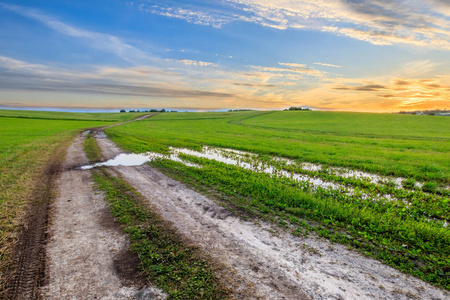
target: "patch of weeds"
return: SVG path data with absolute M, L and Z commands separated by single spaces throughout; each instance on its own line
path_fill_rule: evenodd
M 97 162 L 102 160 L 102 151 L 92 134 L 91 133 L 87 135 L 87 136 L 84 143 L 84 150 L 86 154 L 86 155 L 91 162 Z
M 154 283 L 168 294 L 168 299 L 226 299 L 229 293 L 214 274 L 211 266 L 202 258 L 200 253 L 196 248 L 186 245 L 178 234 L 172 229 L 170 225 L 147 207 L 143 202 L 142 196 L 124 181 L 120 178 L 111 176 L 104 168 L 91 171 L 98 188 L 106 193 L 105 199 L 109 202 L 111 213 L 118 222 L 122 224 L 123 231 L 130 235 L 131 245 L 131 250 L 138 255 L 141 262 L 140 267 L 150 281 Z
M 378 183 L 387 187 L 388 188 L 395 188 L 396 185 L 394 181 L 390 179 L 381 179 L 377 181 L 379 182 Z
M 321 252 L 317 249 L 313 247 L 306 244 L 302 244 L 301 249 L 303 250 L 310 255 L 315 255 L 322 256 Z
M 402 182 L 402 186 L 407 189 L 414 189 L 416 184 L 416 181 L 412 178 L 408 178 L 410 179 L 407 179 Z
M 423 184 L 422 189 L 425 193 L 426 192 L 432 193 L 436 191 L 437 185 L 436 183 L 431 182 L 427 182 Z

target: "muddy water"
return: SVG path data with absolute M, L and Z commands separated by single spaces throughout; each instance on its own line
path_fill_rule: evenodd
M 349 195 L 355 194 L 355 189 L 332 181 L 326 181 L 319 177 L 316 177 L 305 174 L 289 172 L 282 169 L 282 165 L 295 165 L 299 166 L 306 171 L 317 171 L 322 169 L 322 165 L 314 164 L 305 162 L 301 163 L 286 158 L 276 157 L 266 161 L 259 159 L 257 154 L 232 149 L 208 147 L 203 147 L 202 152 L 184 148 L 176 148 L 170 147 L 170 154 L 166 155 L 158 153 L 150 152 L 138 154 L 120 154 L 113 158 L 107 161 L 81 167 L 84 170 L 105 166 L 138 166 L 156 159 L 167 159 L 178 162 L 190 167 L 200 168 L 203 166 L 181 159 L 180 154 L 198 157 L 240 167 L 254 172 L 270 174 L 272 176 L 284 177 L 299 182 L 307 184 L 309 189 L 314 190 L 321 188 L 338 190 Z M 369 173 L 354 170 L 350 170 L 343 168 L 329 167 L 328 171 L 340 176 L 354 178 L 360 180 L 367 180 L 374 183 L 382 181 L 394 181 L 399 189 L 403 178 L 389 178 Z M 370 199 L 388 201 L 399 200 L 393 196 L 388 194 L 379 194 L 375 196 L 363 193 L 358 196 L 363 200 Z
M 180 158 L 178 154 L 184 154 L 216 161 L 240 167 L 246 169 L 278 176 L 286 177 L 301 182 L 309 182 L 314 186 L 318 186 L 326 188 L 339 189 L 341 185 L 331 182 L 326 182 L 319 178 L 314 178 L 307 175 L 291 173 L 286 171 L 277 169 L 271 165 L 265 164 L 255 159 L 256 155 L 230 149 L 223 149 L 204 147 L 202 152 L 181 148 L 171 148 L 172 155 L 165 155 L 158 153 L 150 152 L 138 154 L 120 154 L 113 158 L 105 162 L 96 163 L 91 165 L 82 166 L 81 169 L 86 170 L 97 167 L 108 166 L 138 166 L 154 160 L 163 158 L 182 163 L 187 166 L 201 168 L 201 166 L 186 161 Z M 312 169 L 308 164 L 308 169 Z
M 123 153 L 118 155 L 112 159 L 104 162 L 94 163 L 96 164 L 82 166 L 80 169 L 83 170 L 88 170 L 93 168 L 105 166 L 109 167 L 118 166 L 138 166 L 156 159 L 160 158 L 164 158 L 179 162 L 181 162 L 186 165 L 192 167 L 201 167 L 199 166 L 182 160 L 174 155 L 164 155 L 157 153 L 148 152 L 144 154 L 134 154 L 136 153 L 127 154 Z
M 101 162 L 91 165 L 82 166 L 81 169 L 84 170 L 105 166 L 138 166 L 156 159 L 167 159 L 185 164 L 187 166 L 201 168 L 201 166 L 184 160 L 180 158 L 180 154 L 188 155 L 215 161 L 244 168 L 256 172 L 265 173 L 274 176 L 280 176 L 292 179 L 299 182 L 308 182 L 313 189 L 320 187 L 336 190 L 341 190 L 347 193 L 354 193 L 354 189 L 334 182 L 324 180 L 319 177 L 315 177 L 305 174 L 288 172 L 280 168 L 280 165 L 299 165 L 304 171 L 317 171 L 322 169 L 322 165 L 314 164 L 305 162 L 299 163 L 293 160 L 279 157 L 275 157 L 268 161 L 264 162 L 258 159 L 256 154 L 238 150 L 222 148 L 203 147 L 202 152 L 184 148 L 176 148 L 170 147 L 171 154 L 167 155 L 151 152 L 136 154 L 120 154 L 113 158 L 105 162 Z M 327 169 L 336 175 L 362 180 L 366 180 L 375 183 L 382 181 L 393 181 L 399 189 L 404 178 L 389 178 L 370 173 L 333 167 Z M 387 200 L 392 200 L 391 195 L 384 195 L 381 197 Z

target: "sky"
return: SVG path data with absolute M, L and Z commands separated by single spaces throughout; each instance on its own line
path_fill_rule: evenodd
M 450 1 L 446 0 L 135 0 L 90 0 L 21 0 L 0 1 L 0 108 L 41 108 L 45 107 L 83 109 L 160 108 L 186 110 L 257 109 L 267 110 L 301 106 L 321 110 L 345 111 L 386 112 L 437 109 L 450 109 Z

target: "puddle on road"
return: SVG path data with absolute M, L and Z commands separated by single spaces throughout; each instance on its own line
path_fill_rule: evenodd
M 183 163 L 188 166 L 201 168 L 200 166 L 195 164 L 190 163 L 180 159 L 175 155 L 165 155 L 157 153 L 147 152 L 148 153 L 137 154 L 131 153 L 133 154 L 120 154 L 110 160 L 80 167 L 81 170 L 87 170 L 92 169 L 98 167 L 102 167 L 107 166 L 105 167 L 126 166 L 138 166 L 156 159 L 160 158 L 164 158 Z
M 119 155 L 112 159 L 105 162 L 96 163 L 91 165 L 83 166 L 81 168 L 82 170 L 86 170 L 91 169 L 96 167 L 107 166 L 136 166 L 141 165 L 151 160 L 152 159 L 148 156 L 143 154 L 119 154 Z

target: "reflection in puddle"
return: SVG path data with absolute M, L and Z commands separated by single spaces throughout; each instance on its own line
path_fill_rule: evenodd
M 257 172 L 270 174 L 274 176 L 279 176 L 289 178 L 299 182 L 308 182 L 314 187 L 337 189 L 343 188 L 343 186 L 333 182 L 328 182 L 321 179 L 309 176 L 309 175 L 293 173 L 280 169 L 258 160 L 255 154 L 242 151 L 238 151 L 231 149 L 225 149 L 204 147 L 202 152 L 187 149 L 171 148 L 174 154 L 182 153 L 183 154 L 213 160 L 224 163 L 241 167 L 245 169 Z M 311 168 L 310 164 L 306 164 L 305 168 L 309 169 Z M 275 158 L 278 160 L 282 158 Z M 296 163 L 292 161 L 289 163 Z
M 151 160 L 152 159 L 148 156 L 143 154 L 119 154 L 119 155 L 112 159 L 105 162 L 97 163 L 96 163 L 92 165 L 82 166 L 81 169 L 84 170 L 92 169 L 92 168 L 104 166 L 136 166 L 141 165 Z
M 307 182 L 311 184 L 313 188 L 322 187 L 353 193 L 353 189 L 331 181 L 326 181 L 321 178 L 299 173 L 294 173 L 283 170 L 279 163 L 281 162 L 287 165 L 298 164 L 298 163 L 290 159 L 275 157 L 268 161 L 264 162 L 258 159 L 257 154 L 231 149 L 207 147 L 203 147 L 202 151 L 198 151 L 182 148 L 176 148 L 170 147 L 171 154 L 167 155 L 151 152 L 136 154 L 120 154 L 113 159 L 107 161 L 81 167 L 82 170 L 93 169 L 91 168 L 106 166 L 138 166 L 156 159 L 167 159 L 185 164 L 187 166 L 201 168 L 201 166 L 184 160 L 179 157 L 180 154 L 188 155 L 220 162 L 227 164 L 241 167 L 255 172 L 266 173 L 275 176 L 280 176 L 292 179 L 301 182 Z M 328 168 L 337 175 L 348 177 L 371 179 L 373 181 L 379 180 L 383 177 L 373 174 L 339 168 Z M 304 171 L 319 171 L 323 166 L 305 162 L 299 164 Z M 390 194 L 383 197 L 390 199 Z M 397 180 L 399 185 L 401 182 L 399 178 Z

